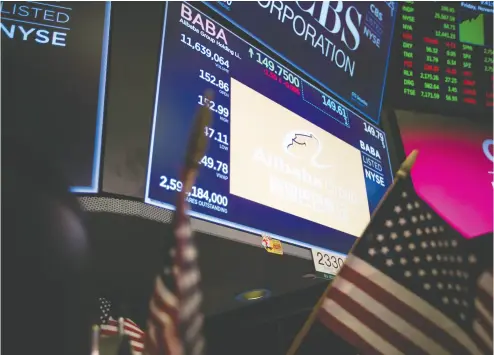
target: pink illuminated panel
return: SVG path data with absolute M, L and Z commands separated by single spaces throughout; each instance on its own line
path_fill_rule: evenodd
M 457 118 L 398 111 L 397 116 L 404 147 L 407 154 L 414 149 L 419 149 L 419 155 L 412 172 L 412 180 L 419 195 L 468 239 L 491 232 L 493 228 L 493 164 L 492 125 L 475 125 L 469 121 Z

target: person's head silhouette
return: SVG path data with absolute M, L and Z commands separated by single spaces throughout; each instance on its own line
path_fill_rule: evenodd
M 86 273 L 88 250 L 88 243 L 81 218 L 81 213 L 75 196 L 71 195 L 59 171 L 48 160 L 36 156 L 35 151 L 15 140 L 2 137 L 2 278 L 3 348 L 7 353 L 18 354 L 36 354 L 45 353 L 65 355 L 89 354 L 91 329 L 88 310 L 91 305 Z

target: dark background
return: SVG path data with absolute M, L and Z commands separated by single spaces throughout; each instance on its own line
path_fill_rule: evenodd
M 40 152 L 61 164 L 74 190 L 83 192 L 97 189 L 99 182 L 97 178 L 93 180 L 93 173 L 99 170 L 98 104 L 99 100 L 101 65 L 102 59 L 106 2 L 67 2 L 62 5 L 73 10 L 58 9 L 70 14 L 70 21 L 59 26 L 71 28 L 67 31 L 55 30 L 67 33 L 65 47 L 37 43 L 33 40 L 23 41 L 18 28 L 14 39 L 10 39 L 2 32 L 1 48 L 2 52 L 2 136 L 14 133 L 29 143 Z M 56 30 L 46 27 L 2 20 L 2 25 L 10 29 L 10 25 L 22 26 L 26 29 L 32 28 Z M 15 4 L 19 6 L 26 3 L 16 2 L 3 4 L 5 11 Z M 33 19 L 12 15 L 1 14 L 5 16 L 28 21 Z M 57 9 L 46 5 L 31 5 L 45 9 Z
M 202 243 L 199 247 L 204 268 L 203 274 L 205 303 L 212 311 L 205 322 L 210 354 L 257 354 L 276 355 L 284 353 L 324 289 L 326 282 L 301 282 L 303 274 L 313 271 L 312 261 L 287 255 L 280 257 L 266 253 L 260 246 L 256 247 L 201 234 Z M 110 50 L 101 187 L 101 195 L 121 196 L 127 200 L 143 200 L 149 146 L 164 7 L 162 2 L 116 2 L 112 5 Z M 91 239 L 98 245 L 97 266 L 101 271 L 97 281 L 101 286 L 101 292 L 127 300 L 135 305 L 132 309 L 132 318 L 141 323 L 145 317 L 145 301 L 150 288 L 160 251 L 167 243 L 159 238 L 167 235 L 167 227 L 159 223 L 149 224 L 124 216 L 96 216 L 88 216 L 88 227 Z M 15 46 L 2 38 L 2 130 L 5 126 L 7 115 L 15 112 L 38 113 L 35 105 L 41 101 L 34 94 L 47 98 L 49 93 L 27 88 L 33 95 L 33 101 L 14 101 L 11 91 L 23 89 L 4 65 L 8 62 L 7 46 Z M 394 89 L 387 86 L 388 106 L 383 114 L 382 127 L 386 131 L 393 167 L 397 168 L 404 154 L 399 148 L 401 144 L 393 110 Z M 68 129 L 69 135 L 53 135 L 52 124 L 30 118 L 29 122 L 14 119 L 16 115 L 12 119 L 21 130 L 26 126 L 32 137 L 45 143 L 48 139 L 70 141 L 69 136 L 76 140 L 81 133 L 72 130 L 75 126 L 62 121 L 64 133 Z M 243 307 L 234 302 L 234 295 L 253 287 L 268 287 L 275 293 L 272 299 Z M 315 354 L 323 349 L 340 355 L 353 352 L 319 328 L 314 331 L 324 335 L 315 348 L 307 350 L 304 354 Z M 485 252 L 485 259 L 492 263 L 492 234 L 472 240 L 471 246 Z M 31 58 L 21 59 L 28 69 L 39 65 Z M 58 144 L 53 143 L 54 156 L 68 154 L 57 150 Z M 80 69 L 88 63 L 78 63 Z M 37 72 L 35 79 L 43 74 Z M 76 115 L 73 109 L 69 115 Z
M 113 4 L 112 9 L 110 64 L 108 74 L 108 87 L 105 122 L 105 141 L 103 153 L 102 188 L 103 192 L 143 199 L 146 179 L 150 137 L 153 113 L 164 11 L 164 2 L 119 2 Z

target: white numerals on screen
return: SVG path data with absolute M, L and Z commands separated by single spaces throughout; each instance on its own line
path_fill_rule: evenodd
M 217 193 L 206 190 L 199 187 L 193 186 L 190 193 L 189 194 L 190 197 L 197 198 L 205 201 L 211 203 L 219 205 L 226 207 L 228 206 L 228 199 L 227 197 Z
M 215 129 L 209 127 L 205 127 L 205 134 L 208 138 L 212 138 L 219 143 L 227 146 L 229 145 L 228 140 L 228 135 L 224 134 L 220 132 L 215 131 Z
M 181 34 L 181 42 L 183 43 L 192 49 L 200 53 L 206 57 L 219 64 L 229 69 L 229 60 L 220 55 L 216 53 L 213 53 L 210 49 L 198 42 L 192 41 L 191 37 L 184 35 L 186 34 Z
M 160 187 L 161 187 L 167 190 L 176 191 L 180 192 L 182 189 L 183 185 L 181 181 L 174 179 L 169 179 L 165 176 L 160 176 Z
M 367 122 L 363 122 L 364 126 L 364 131 L 366 132 L 373 137 L 381 141 L 383 147 L 385 147 L 385 140 L 384 136 L 382 132 L 376 129 L 371 125 L 366 123 Z
M 216 104 L 215 102 L 206 98 L 201 95 L 198 95 L 198 104 L 203 105 L 201 106 L 206 106 L 212 111 L 226 118 L 230 117 L 229 116 L 229 110 L 228 108 L 221 105 Z
M 200 163 L 206 167 L 208 168 L 224 174 L 228 174 L 228 164 L 212 158 L 212 157 L 205 156 L 201 159 Z
M 322 95 L 322 97 L 323 105 L 327 107 L 338 114 L 346 119 L 348 119 L 348 113 L 346 109 L 341 105 L 336 102 L 330 98 L 324 95 Z
M 199 77 L 204 80 L 217 87 L 221 90 L 226 91 L 224 92 L 229 92 L 229 83 L 226 82 L 222 80 L 217 79 L 216 76 L 202 69 L 200 69 L 199 73 Z
M 187 196 L 193 199 L 199 199 L 204 201 L 210 203 L 226 207 L 228 206 L 228 197 L 215 192 L 211 192 L 207 190 L 197 186 L 192 186 L 191 191 L 187 193 Z M 183 183 L 177 179 L 171 178 L 171 179 L 166 176 L 160 176 L 160 181 L 159 186 L 164 189 L 170 191 L 181 192 L 183 187 Z

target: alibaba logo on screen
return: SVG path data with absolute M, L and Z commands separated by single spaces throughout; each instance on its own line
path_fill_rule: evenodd
M 283 148 L 285 152 L 294 158 L 310 162 L 315 167 L 321 169 L 331 168 L 331 165 L 319 164 L 318 159 L 323 149 L 322 143 L 320 141 L 313 133 L 304 131 L 294 131 L 296 132 L 291 132 L 286 135 L 283 141 Z
M 494 145 L 494 141 L 491 139 L 486 139 L 483 143 L 482 147 L 485 155 L 490 161 L 494 162 L 494 156 L 492 152 L 490 150 L 490 146 L 492 146 Z
M 491 146 L 494 146 L 494 140 L 490 139 L 485 139 L 482 145 L 482 148 L 485 155 L 490 161 L 494 162 L 494 156 L 490 149 Z M 489 174 L 494 174 L 494 171 L 489 171 Z M 493 189 L 494 187 L 494 181 L 491 182 Z

